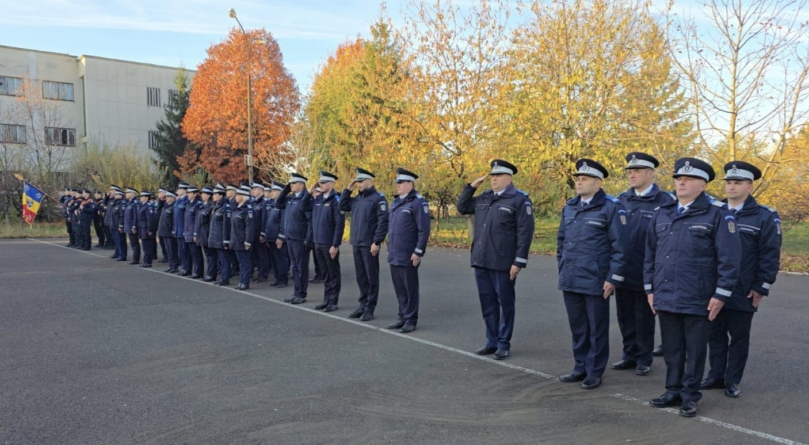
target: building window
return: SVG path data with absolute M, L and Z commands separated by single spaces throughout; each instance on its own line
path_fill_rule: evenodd
M 26 144 L 26 128 L 24 125 L 4 124 L 0 124 L 0 142 L 7 143 L 11 143 Z
M 147 87 L 147 105 L 151 107 L 161 107 L 160 94 L 160 88 Z
M 75 129 L 45 127 L 45 141 L 46 145 L 68 146 L 72 147 L 75 146 Z
M 170 89 L 168 91 L 168 105 L 169 107 L 173 107 L 177 105 L 177 103 L 179 92 L 178 90 Z
M 73 101 L 74 99 L 74 85 L 71 83 L 64 83 L 48 81 L 43 81 L 43 97 L 46 99 Z
M 0 95 L 7 95 L 18 96 L 22 95 L 22 79 L 20 78 L 8 77 L 0 76 Z
M 158 145 L 158 138 L 159 132 L 150 130 L 148 133 L 148 148 L 151 149 L 156 149 Z

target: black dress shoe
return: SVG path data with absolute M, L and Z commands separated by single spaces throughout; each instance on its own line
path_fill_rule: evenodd
M 625 360 L 621 360 L 621 361 L 611 364 L 611 368 L 617 370 L 625 370 L 632 369 L 636 368 L 637 364 L 635 361 Z
M 169 262 L 167 258 L 164 258 L 158 261 L 161 263 L 167 263 Z
M 315 284 L 319 284 L 324 282 L 323 278 L 315 277 L 311 279 L 310 278 L 309 283 Z
M 171 269 L 169 273 L 176 274 L 180 273 L 178 272 L 180 271 L 176 268 L 172 269 Z
M 737 384 L 728 384 L 725 390 L 725 394 L 727 397 L 734 398 L 738 398 L 741 396 L 741 392 Z
M 173 269 L 169 268 L 170 269 L 167 269 L 163 272 L 166 273 L 173 273 Z
M 502 360 L 508 357 L 509 355 L 509 350 L 502 349 L 498 348 L 492 357 L 496 360 Z
M 217 282 L 216 281 L 215 285 L 222 286 L 226 286 L 231 284 L 229 280 L 221 280 Z
M 124 262 L 122 261 L 127 261 L 126 258 L 119 258 L 115 261 Z
M 583 380 L 581 384 L 582 389 L 590 390 L 593 389 L 597 388 L 600 386 L 602 382 L 602 378 L 598 377 L 589 377 L 589 376 Z
M 325 302 L 320 304 L 319 304 L 315 306 L 315 310 L 324 310 L 327 306 L 328 308 L 329 304 Z
M 205 282 L 211 282 L 215 280 L 215 278 L 210 276 L 205 276 L 202 281 Z
M 263 283 L 269 281 L 265 278 L 259 278 L 254 281 L 257 283 Z
M 364 312 L 360 318 L 360 321 L 366 322 L 364 321 L 370 321 L 374 319 L 375 318 L 373 313 L 371 312 Z
M 709 376 L 709 377 L 705 379 L 701 382 L 700 389 L 724 389 L 726 386 L 724 379 L 721 379 L 714 377 Z
M 287 303 L 291 303 L 293 301 L 297 298 L 296 296 L 292 296 L 282 300 Z
M 202 276 L 197 274 L 191 275 L 190 279 L 198 279 L 202 278 Z
M 290 302 L 290 303 L 295 305 L 305 303 L 307 299 L 298 297 L 294 299 Z
M 395 322 L 386 327 L 388 328 L 387 329 L 395 330 L 396 329 L 402 329 L 405 325 L 405 324 L 404 320 L 398 320 Z
M 152 268 L 152 264 L 143 264 L 139 267 L 146 268 Z
M 140 264 L 140 261 L 133 260 L 127 263 L 130 265 L 135 265 Z
M 664 355 L 663 352 L 663 347 L 664 346 L 660 345 L 654 349 L 652 353 L 653 356 L 657 357 L 661 357 Z
M 406 324 L 401 328 L 400 332 L 403 333 L 410 333 L 415 331 L 416 329 L 416 325 L 410 324 Z
M 111 259 L 116 259 L 118 258 L 116 254 L 115 256 L 114 254 L 109 257 Z
M 269 285 L 272 287 L 275 287 L 279 285 L 280 283 L 280 282 L 276 280 L 277 281 L 275 281 Z
M 360 318 L 364 314 L 364 310 L 361 308 L 358 309 L 349 314 L 349 318 L 354 319 Z
M 181 271 L 179 274 L 179 276 L 186 277 L 191 275 L 191 273 L 187 271 Z
M 682 404 L 682 400 L 680 396 L 666 393 L 661 396 L 650 401 L 650 405 L 657 408 L 663 408 L 667 407 L 678 406 Z
M 650 366 L 644 365 L 639 364 L 635 369 L 634 373 L 640 376 L 644 376 L 650 373 L 651 369 Z
M 574 371 L 569 374 L 563 375 L 558 378 L 559 381 L 565 383 L 573 383 L 582 381 L 586 379 L 586 373 Z
M 336 305 L 331 305 L 330 303 L 324 310 L 324 312 L 333 312 L 338 310 L 340 308 Z
M 249 289 L 249 285 L 241 284 L 239 286 L 235 287 L 235 289 L 240 290 L 247 290 Z
M 275 287 L 281 289 L 279 288 L 283 288 L 287 287 L 287 283 L 280 283 L 276 285 L 275 286 Z
M 476 351 L 475 354 L 481 356 L 490 355 L 496 352 L 498 348 L 486 346 Z
M 698 407 L 697 402 L 686 400 L 688 401 L 683 401 L 680 410 L 679 414 L 684 417 L 695 417 L 698 412 Z

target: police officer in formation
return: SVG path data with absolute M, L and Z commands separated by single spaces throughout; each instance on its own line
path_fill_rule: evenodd
M 207 265 L 203 279 L 206 283 L 215 281 L 218 274 L 218 256 L 216 250 L 210 246 L 210 241 L 209 239 L 211 223 L 211 217 L 215 209 L 215 205 L 212 199 L 214 189 L 209 186 L 204 186 L 201 191 L 201 204 L 196 213 L 196 217 L 193 234 L 194 240 L 205 256 L 205 262 Z
M 390 207 L 388 239 L 388 257 L 393 285 L 399 305 L 397 320 L 386 328 L 391 329 L 399 329 L 403 334 L 415 331 L 417 326 L 420 294 L 418 272 L 421 260 L 425 253 L 430 234 L 429 204 L 416 190 L 414 184 L 419 175 L 399 167 L 395 181 L 397 194 Z
M 91 228 L 93 227 L 96 216 L 96 210 L 94 201 L 91 197 L 91 191 L 88 189 L 84 189 L 81 194 L 78 211 L 78 220 L 81 236 L 81 243 L 78 248 L 87 251 L 91 250 L 92 243 Z
M 269 183 L 264 183 L 263 192 L 263 196 L 262 217 L 259 223 L 260 223 L 256 231 L 259 232 L 259 240 L 263 248 L 266 249 L 267 257 L 267 266 L 266 281 L 269 281 L 270 273 L 274 272 L 273 255 L 272 251 L 276 249 L 275 242 L 275 238 L 267 240 L 265 231 L 266 223 L 272 208 L 274 202 L 273 197 L 272 182 Z
M 116 243 L 116 252 L 117 254 L 116 261 L 126 261 L 128 249 L 127 244 L 127 235 L 124 229 L 125 221 L 125 215 L 127 203 L 124 197 L 124 191 L 116 186 L 113 186 L 114 190 L 113 194 L 114 198 L 113 202 L 108 211 L 113 213 L 110 219 L 114 242 Z
M 325 272 L 325 266 L 318 255 L 314 255 L 314 249 L 312 254 L 315 274 L 309 281 L 310 283 L 315 284 L 319 284 L 324 282 Z M 320 183 L 316 183 L 312 190 L 309 191 L 315 201 L 323 192 L 321 188 Z
M 270 251 L 272 256 L 273 273 L 275 278 L 274 282 L 270 284 L 271 287 L 282 288 L 288 286 L 288 274 L 290 265 L 289 254 L 286 241 L 280 237 L 281 229 L 284 220 L 285 210 L 279 207 L 276 202 L 285 185 L 273 180 L 271 188 L 271 198 L 268 203 L 269 207 L 265 213 L 262 234 L 269 244 Z
M 528 195 L 513 185 L 513 177 L 518 171 L 514 164 L 500 159 L 491 162 L 491 171 L 463 188 L 457 203 L 458 213 L 465 215 L 475 215 L 475 224 L 470 261 L 474 271 L 486 332 L 486 345 L 475 352 L 479 355 L 492 355 L 497 360 L 504 360 L 509 354 L 514 326 L 515 308 L 515 289 L 516 279 L 520 271 L 527 266 L 528 256 L 534 232 L 534 224 L 532 203 Z M 489 178 L 492 188 L 475 197 L 475 191 Z
M 320 187 L 320 193 L 314 198 L 310 229 L 312 233 L 310 237 L 314 245 L 315 265 L 321 264 L 324 287 L 324 301 L 314 308 L 328 312 L 332 312 L 338 309 L 339 296 L 341 289 L 341 270 L 339 258 L 339 249 L 342 242 L 345 225 L 345 214 L 339 207 L 340 198 L 333 186 L 338 179 L 337 175 L 322 170 L 316 187 Z
M 269 280 L 270 267 L 269 252 L 266 245 L 266 240 L 262 240 L 261 232 L 262 232 L 260 224 L 264 221 L 264 213 L 266 205 L 264 201 L 264 184 L 258 181 L 251 183 L 251 204 L 258 230 L 255 230 L 253 245 L 251 256 L 252 262 L 257 274 L 255 281 L 257 283 L 263 283 Z
M 140 206 L 138 212 L 137 224 L 139 237 L 142 244 L 143 254 L 143 262 L 139 267 L 146 268 L 151 268 L 153 260 L 157 257 L 157 233 L 159 226 L 159 221 L 160 215 L 157 209 L 157 205 L 154 200 L 154 195 L 147 190 L 143 190 L 140 195 Z
M 74 192 L 72 188 L 66 188 L 59 201 L 61 205 L 61 211 L 63 219 L 64 220 L 69 239 L 69 243 L 65 247 L 75 247 L 75 235 L 73 231 L 73 226 L 71 222 L 71 215 L 69 209 L 70 201 L 72 201 L 74 197 Z
M 255 221 L 252 207 L 249 202 L 251 190 L 249 186 L 242 186 L 237 190 L 235 198 L 237 205 L 233 210 L 231 216 L 230 248 L 235 252 L 239 265 L 239 284 L 236 289 L 241 290 L 245 290 L 249 289 L 251 275 L 253 270 L 250 251 L 254 239 Z
M 723 202 L 713 200 L 705 193 L 706 185 L 716 177 L 710 164 L 695 158 L 681 158 L 675 162 L 676 201 L 664 204 L 654 214 L 650 222 L 645 255 L 644 284 L 649 303 L 658 316 L 667 371 L 664 394 L 649 403 L 655 407 L 680 406 L 680 415 L 693 418 L 698 412 L 698 403 L 702 396 L 700 386 L 704 371 L 711 327 L 726 303 L 730 301 L 739 278 L 741 247 L 736 220 Z
M 625 281 L 626 262 L 624 240 L 626 236 L 627 216 L 626 210 L 619 200 L 606 194 L 601 187 L 604 179 L 608 178 L 609 172 L 599 163 L 590 159 L 582 159 L 576 162 L 575 187 L 578 196 L 568 201 L 563 210 L 557 238 L 557 255 L 559 274 L 559 290 L 562 290 L 572 336 L 572 344 L 575 366 L 571 373 L 560 377 L 560 381 L 568 383 L 580 382 L 583 389 L 594 389 L 600 386 L 609 358 L 609 332 L 610 314 L 609 297 L 615 292 L 615 286 Z
M 98 241 L 98 243 L 93 247 L 100 248 L 106 248 L 108 245 L 103 223 L 105 209 L 105 205 L 102 192 L 97 190 L 94 194 L 94 202 L 95 212 L 93 220 L 93 225 Z
M 636 375 L 642 376 L 650 373 L 653 357 L 655 326 L 655 317 L 650 308 L 643 285 L 643 264 L 649 222 L 657 208 L 676 199 L 674 195 L 663 191 L 654 181 L 655 170 L 659 165 L 659 161 L 648 153 L 632 152 L 626 156 L 627 163 L 625 170 L 630 188 L 618 196 L 626 211 L 628 231 L 624 241 L 626 265 L 624 281 L 616 283 L 615 299 L 618 324 L 623 340 L 623 351 L 621 360 L 611 365 L 612 369 L 621 370 L 633 370 Z
M 300 304 L 306 301 L 308 289 L 309 257 L 312 242 L 309 227 L 311 223 L 312 211 L 312 196 L 306 188 L 307 178 L 297 173 L 292 173 L 290 181 L 281 192 L 276 200 L 276 206 L 285 210 L 282 225 L 276 245 L 286 243 L 292 268 L 294 287 L 294 294 L 283 301 L 294 304 Z
M 133 265 L 140 264 L 141 251 L 139 242 L 137 222 L 137 216 L 139 211 L 140 203 L 137 198 L 138 192 L 131 188 L 126 188 L 126 203 L 124 219 L 124 231 L 129 241 L 129 245 L 132 250 L 132 260 L 128 264 Z
M 724 165 L 726 198 L 725 202 L 735 218 L 735 225 L 741 241 L 741 260 L 738 279 L 727 302 L 711 324 L 711 332 L 709 342 L 709 356 L 710 370 L 707 377 L 701 384 L 701 389 L 724 389 L 726 397 L 737 398 L 742 395 L 739 387 L 748 356 L 752 319 L 761 302 L 768 294 L 776 278 L 780 264 L 781 228 L 779 215 L 774 209 L 757 203 L 752 194 L 754 181 L 761 179 L 761 170 L 748 162 L 734 161 Z
M 210 248 L 215 250 L 218 262 L 218 267 L 220 279 L 213 283 L 220 286 L 230 285 L 230 280 L 232 272 L 231 265 L 230 249 L 232 208 L 229 201 L 225 196 L 227 192 L 225 188 L 222 184 L 218 184 L 214 187 L 212 199 L 214 206 L 210 219 L 210 226 L 208 238 L 208 244 Z
M 164 272 L 169 273 L 179 273 L 179 268 L 178 247 L 177 240 L 174 236 L 174 217 L 176 209 L 174 205 L 176 198 L 176 194 L 170 191 L 166 191 L 164 196 L 165 202 L 160 215 L 158 231 L 158 236 L 162 238 L 162 241 L 165 245 L 169 268 Z
M 177 197 L 174 204 L 175 208 L 174 217 L 174 224 L 173 235 L 176 240 L 178 248 L 177 253 L 181 269 L 179 273 L 180 276 L 190 276 L 193 264 L 190 252 L 187 251 L 184 234 L 185 226 L 185 213 L 190 201 L 187 195 L 187 191 L 190 185 L 185 182 L 180 182 L 176 191 Z
M 161 215 L 166 204 L 166 198 L 165 198 L 167 191 L 165 187 L 160 187 L 158 190 L 157 196 L 158 214 Z M 164 236 L 158 234 L 158 242 L 160 246 L 162 257 L 159 262 L 163 263 L 167 263 L 169 262 L 167 250 L 167 242 Z
M 81 249 L 83 245 L 83 231 L 81 228 L 79 219 L 80 207 L 83 202 L 81 195 L 81 191 L 76 189 L 72 193 L 72 198 L 68 203 L 68 210 L 70 218 L 71 230 L 74 235 L 74 242 L 70 247 Z
M 105 230 L 108 235 L 108 241 L 111 247 L 114 251 L 110 258 L 113 259 L 118 259 L 118 246 L 115 238 L 117 231 L 117 226 L 113 226 L 112 221 L 114 214 L 113 205 L 115 202 L 115 192 L 120 189 L 115 185 L 112 185 L 106 195 L 105 208 L 103 222 Z
M 376 189 L 373 182 L 375 177 L 370 171 L 357 167 L 355 180 L 340 195 L 340 210 L 344 212 L 351 212 L 350 241 L 353 247 L 353 255 L 357 281 L 360 293 L 359 307 L 348 316 L 352 318 L 358 318 L 362 321 L 369 321 L 373 319 L 379 292 L 379 255 L 380 247 L 387 235 L 388 229 L 388 204 L 385 196 Z M 356 197 L 350 196 L 356 188 L 359 192 Z
M 183 232 L 183 236 L 185 243 L 186 254 L 190 257 L 189 269 L 188 270 L 191 274 L 190 278 L 195 279 L 202 278 L 204 271 L 204 263 L 202 250 L 197 244 L 194 239 L 194 231 L 196 220 L 196 215 L 202 204 L 200 197 L 199 189 L 194 185 L 190 185 L 186 190 L 186 195 L 188 198 L 188 203 L 185 209 Z

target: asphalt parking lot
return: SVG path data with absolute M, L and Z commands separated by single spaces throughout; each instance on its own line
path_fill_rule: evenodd
M 503 363 L 471 354 L 486 342 L 473 277 L 466 250 L 429 249 L 420 270 L 422 298 L 418 331 L 408 335 L 383 329 L 396 318 L 396 302 L 387 268 L 383 263 L 380 301 L 375 320 L 365 323 L 347 319 L 358 297 L 349 246 L 342 248 L 343 286 L 339 311 L 327 315 L 312 309 L 322 298 L 323 285 L 310 285 L 308 302 L 297 307 L 283 303 L 292 288 L 279 290 L 258 284 L 245 293 L 163 273 L 162 263 L 150 270 L 109 260 L 109 250 L 85 252 L 64 248 L 61 240 L 13 240 L 0 242 L 0 444 L 138 444 L 515 443 L 585 444 L 590 443 L 809 443 L 809 316 L 809 277 L 781 275 L 754 320 L 750 360 L 742 384 L 743 398 L 733 400 L 716 390 L 705 392 L 698 419 L 683 419 L 673 410 L 658 410 L 643 404 L 663 393 L 664 363 L 657 359 L 649 376 L 607 370 L 602 387 L 590 392 L 554 379 L 573 368 L 569 331 L 561 293 L 557 291 L 555 259 L 533 256 L 517 281 L 517 317 L 511 357 Z M 614 315 L 611 330 L 611 360 L 620 360 L 620 337 Z

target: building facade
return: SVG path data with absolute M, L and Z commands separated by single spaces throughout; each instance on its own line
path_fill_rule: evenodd
M 163 66 L 84 55 L 78 57 L 70 55 L 0 45 L 0 144 L 7 146 L 36 144 L 48 147 L 61 147 L 68 155 L 72 147 L 79 147 L 93 139 L 116 145 L 132 146 L 145 153 L 154 142 L 153 134 L 157 122 L 165 118 L 164 106 L 173 99 L 176 77 L 180 68 Z M 185 70 L 189 79 L 193 79 L 195 71 Z

